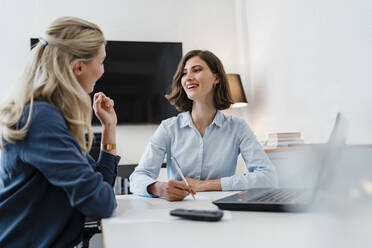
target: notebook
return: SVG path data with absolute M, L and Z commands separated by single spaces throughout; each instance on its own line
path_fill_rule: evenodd
M 213 204 L 217 205 L 220 209 L 227 210 L 256 211 L 274 211 L 295 212 L 308 210 L 318 199 L 321 194 L 326 191 L 330 184 L 330 179 L 335 170 L 340 154 L 345 146 L 347 123 L 346 119 L 341 113 L 337 113 L 336 120 L 332 131 L 324 152 L 322 155 L 321 165 L 317 177 L 315 187 L 311 189 L 285 188 L 255 188 L 244 191 L 213 201 Z

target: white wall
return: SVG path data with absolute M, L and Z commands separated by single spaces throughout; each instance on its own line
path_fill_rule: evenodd
M 208 49 L 216 53 L 222 60 L 228 72 L 236 72 L 241 74 L 249 102 L 248 112 L 249 122 L 261 141 L 265 139 L 268 132 L 287 131 L 301 131 L 306 142 L 324 142 L 328 136 L 336 111 L 341 111 L 351 120 L 349 143 L 372 143 L 372 132 L 368 131 L 372 124 L 372 100 L 369 96 L 371 91 L 372 25 L 372 9 L 370 0 L 339 1 L 335 0 L 180 0 L 135 0 L 78 1 L 68 0 L 61 1 L 39 0 L 0 0 L 0 27 L 2 32 L 0 42 L 0 70 L 2 77 L 0 81 L 0 101 L 9 95 L 10 90 L 21 73 L 29 52 L 29 38 L 41 36 L 49 23 L 58 16 L 71 15 L 87 19 L 98 24 L 104 31 L 107 39 L 115 40 L 162 41 L 182 41 L 184 52 L 195 48 Z M 132 162 L 138 160 L 149 138 L 155 129 L 156 125 L 138 126 L 118 126 L 118 145 L 124 162 Z
M 306 142 L 325 142 L 329 134 L 337 110 L 343 112 L 350 121 L 349 138 L 349 143 L 372 143 L 372 134 L 371 130 L 372 122 L 372 100 L 371 96 L 372 84 L 372 1 L 368 0 L 342 1 L 336 0 L 248 0 L 243 2 L 245 11 L 242 26 L 246 26 L 246 33 L 244 37 L 245 55 L 248 59 L 247 66 L 252 93 L 250 108 L 250 121 L 260 139 L 266 138 L 267 132 L 290 131 L 301 131 Z
M 68 0 L 61 1 L 41 0 L 19 0 L 15 1 L 9 0 L 0 0 L 0 17 L 1 33 L 0 45 L 1 53 L 0 65 L 2 78 L 0 82 L 0 101 L 9 95 L 10 90 L 21 73 L 29 52 L 29 38 L 42 36 L 49 23 L 58 17 L 68 15 L 80 17 L 91 21 L 99 25 L 103 30 L 107 39 L 112 40 L 141 41 L 156 41 L 183 42 L 183 53 L 193 49 L 209 49 L 222 59 L 228 72 L 239 72 L 240 67 L 236 25 L 235 1 L 227 0 L 158 0 L 154 1 L 148 0 L 84 0 L 80 1 Z M 131 162 L 138 160 L 149 138 L 156 128 L 156 125 L 136 126 L 118 126 L 118 145 L 123 158 L 121 162 Z

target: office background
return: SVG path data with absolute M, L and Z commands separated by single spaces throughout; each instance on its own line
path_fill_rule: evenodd
M 368 0 L 345 1 L 333 0 L 204 0 L 135 0 L 109 0 L 105 1 L 91 0 L 74 1 L 70 0 L 59 1 L 45 0 L 0 0 L 0 22 L 1 32 L 0 47 L 1 60 L 0 101 L 6 98 L 23 70 L 29 51 L 29 38 L 42 36 L 49 23 L 57 17 L 68 15 L 84 18 L 100 25 L 108 40 L 183 42 L 183 53 L 193 49 L 209 49 L 222 59 L 227 73 L 240 73 L 249 104 L 244 114 L 259 140 L 266 140 L 268 132 L 300 131 L 306 143 L 325 142 L 329 134 L 337 111 L 343 112 L 350 121 L 349 137 L 348 142 L 354 144 L 372 144 L 372 134 L 369 129 L 372 125 L 372 98 L 370 97 L 372 89 L 372 2 Z M 118 149 L 124 161 L 130 163 L 139 159 L 144 148 L 157 125 L 124 125 L 118 127 Z

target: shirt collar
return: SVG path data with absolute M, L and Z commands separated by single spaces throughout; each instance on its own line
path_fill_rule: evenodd
M 216 126 L 220 127 L 222 126 L 225 119 L 225 117 L 223 113 L 221 111 L 217 110 L 216 115 L 212 123 L 213 125 L 213 122 Z
M 186 113 L 185 111 L 182 115 L 181 124 L 180 122 L 180 127 L 183 128 L 187 126 L 193 127 L 192 126 L 190 113 L 188 110 Z
M 187 126 L 191 127 L 193 126 L 190 113 L 189 111 L 183 113 L 182 118 L 180 125 L 181 128 L 183 128 Z M 219 127 L 221 127 L 222 126 L 225 119 L 225 117 L 223 113 L 221 111 L 217 110 L 215 117 L 212 123 Z

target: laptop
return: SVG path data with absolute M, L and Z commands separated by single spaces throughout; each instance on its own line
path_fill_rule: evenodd
M 318 200 L 320 195 L 329 188 L 332 175 L 336 170 L 334 167 L 338 162 L 341 153 L 345 145 L 346 136 L 347 122 L 345 118 L 341 113 L 337 113 L 336 120 L 328 142 L 325 147 L 324 153 L 322 153 L 321 165 L 317 177 L 315 187 L 312 189 L 288 188 L 255 188 L 244 191 L 213 201 L 213 203 L 223 210 L 254 211 L 296 212 L 302 212 L 307 210 Z

